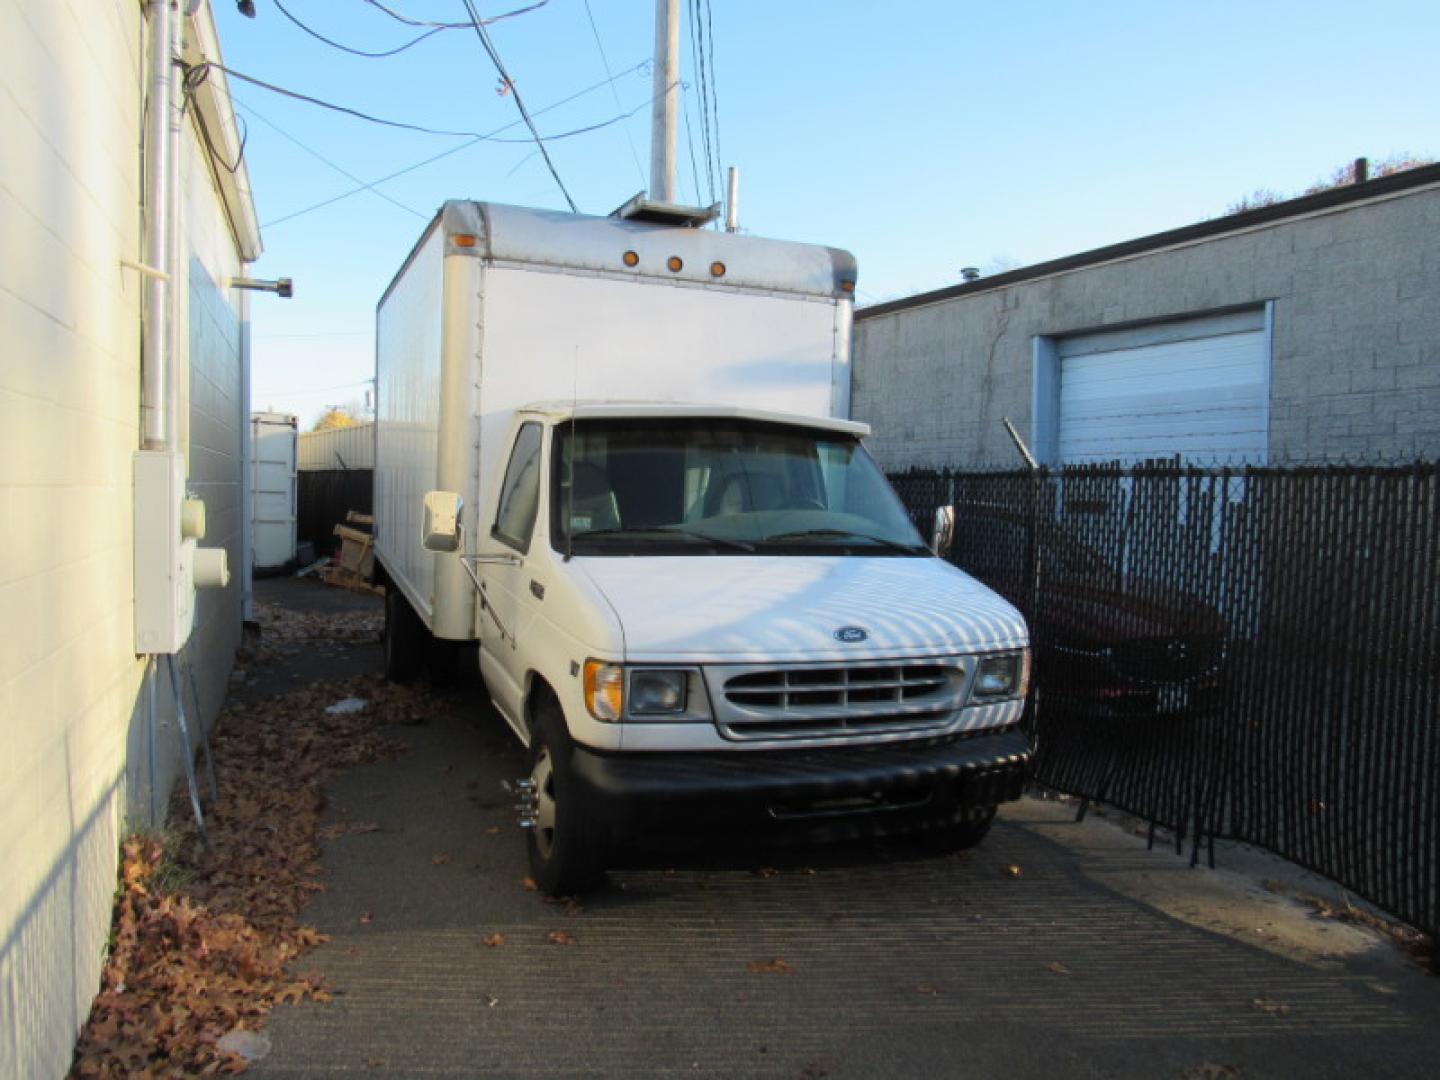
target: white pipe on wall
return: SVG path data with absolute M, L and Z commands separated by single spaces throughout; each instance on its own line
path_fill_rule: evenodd
M 172 63 L 168 68 L 170 79 L 170 95 L 167 130 L 169 174 L 167 178 L 168 215 L 167 262 L 165 266 L 169 273 L 166 396 L 167 443 L 172 450 L 188 451 L 188 419 L 181 414 L 182 361 L 188 360 L 188 335 L 184 321 L 185 307 L 181 301 L 188 293 L 188 273 L 184 257 L 184 245 L 182 171 L 182 144 L 186 105 L 185 94 L 177 87 L 176 68 Z M 170 57 L 181 57 L 184 21 L 176 13 L 171 21 Z
M 173 420 L 168 414 L 169 381 L 170 287 L 174 269 L 170 262 L 172 143 L 169 136 L 173 98 L 172 49 L 177 18 L 169 0 L 148 0 L 147 5 L 149 68 L 144 135 L 144 263 L 158 272 L 156 276 L 147 275 L 142 347 L 142 444 L 145 449 L 162 450 L 174 447 L 170 440 Z

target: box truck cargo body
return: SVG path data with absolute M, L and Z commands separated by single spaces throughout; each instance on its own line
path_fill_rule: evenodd
M 407 678 L 440 641 L 477 643 L 487 692 L 529 752 L 529 771 L 518 783 L 533 867 L 543 887 L 564 892 L 593 882 L 618 844 L 659 827 L 747 826 L 812 834 L 918 829 L 953 847 L 979 840 L 1000 801 L 1019 795 L 1029 751 L 1019 726 L 1030 659 L 1025 624 L 1011 606 L 928 550 L 861 443 L 866 427 L 848 420 L 854 259 L 841 251 L 620 218 L 596 218 L 468 202 L 449 202 L 430 226 L 379 303 L 377 316 L 376 555 L 387 589 L 386 668 Z

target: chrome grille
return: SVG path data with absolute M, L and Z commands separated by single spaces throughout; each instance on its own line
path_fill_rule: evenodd
M 717 723 L 723 735 L 732 739 L 810 738 L 883 733 L 923 732 L 949 726 L 963 702 L 967 670 L 957 661 L 928 661 L 710 669 L 717 685 Z

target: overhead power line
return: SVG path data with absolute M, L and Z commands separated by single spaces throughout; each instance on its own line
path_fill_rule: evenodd
M 628 113 L 589 125 L 545 136 L 533 134 L 531 138 L 504 139 L 493 133 L 481 133 L 465 130 L 436 129 L 420 125 L 378 117 L 355 109 L 285 88 L 245 74 L 213 61 L 205 61 L 191 69 L 213 68 L 223 71 L 231 77 L 277 94 L 379 125 L 431 135 L 468 138 L 471 142 L 488 141 L 506 144 L 528 144 L 534 142 L 552 142 L 596 131 L 628 118 L 645 106 L 640 106 Z M 503 131 L 515 126 L 522 121 L 516 121 L 495 130 Z M 572 101 L 573 97 L 550 108 Z M 647 62 L 630 71 L 648 66 Z M 605 85 L 601 83 L 591 89 Z
M 316 150 L 310 145 L 281 128 L 248 104 L 232 98 L 234 103 L 286 139 L 336 172 L 361 185 L 375 195 L 404 211 L 423 220 L 428 220 L 429 216 L 400 201 L 345 169 Z
M 696 160 L 693 124 L 691 117 L 691 111 L 689 103 L 690 95 L 687 87 L 687 92 L 682 94 L 682 103 L 684 123 L 691 167 L 691 176 L 694 195 L 694 204 L 698 206 L 701 202 L 700 183 L 700 176 Z
M 213 61 L 205 61 L 191 69 L 196 70 L 214 68 L 225 72 L 228 76 L 281 95 L 372 123 L 399 129 L 434 135 L 461 137 L 484 137 L 475 132 L 429 128 L 425 126 L 382 118 L 361 111 L 288 89 L 243 73 Z
M 496 136 L 519 125 L 521 121 L 515 120 L 498 128 L 487 136 L 476 136 L 458 145 L 420 160 L 362 185 L 262 224 L 262 228 L 269 228 L 326 207 L 429 165 L 486 141 L 501 141 Z M 619 79 L 635 73 L 648 73 L 653 63 L 647 59 L 609 79 L 598 82 L 536 111 L 537 116 L 558 109 Z M 626 119 L 650 105 L 650 100 L 633 110 L 606 123 L 611 123 Z M 512 140 L 527 143 L 531 140 Z
M 690 19 L 692 63 L 699 89 L 699 103 L 702 139 L 706 168 L 705 173 L 709 202 L 715 202 L 716 184 L 713 149 L 710 133 L 710 113 L 708 105 L 708 79 L 706 73 L 705 53 L 702 40 L 703 28 L 700 16 L 700 0 L 690 0 Z
M 490 38 L 472 0 L 462 0 L 471 18 L 473 27 L 483 48 L 495 66 L 502 80 L 504 87 L 508 89 L 550 172 L 572 212 L 578 213 L 578 208 L 560 176 L 545 144 L 538 132 L 518 90 Z
M 605 72 L 609 81 L 616 108 L 623 109 L 608 62 L 598 29 L 588 0 L 583 0 L 584 7 Z M 646 183 L 644 170 L 640 163 L 639 157 L 628 127 L 624 127 L 624 133 L 643 189 Z
M 458 29 L 469 30 L 473 26 L 471 21 L 455 22 L 438 22 L 416 19 L 394 10 L 377 0 L 364 0 L 368 4 L 404 24 L 415 27 L 430 27 L 440 29 Z M 551 0 L 540 0 L 530 5 L 481 20 L 486 25 L 531 12 L 545 6 Z
M 396 55 L 451 27 L 437 26 L 427 30 L 411 40 L 393 49 L 381 51 L 367 51 L 342 44 L 315 30 L 289 11 L 280 0 L 273 0 L 276 7 L 286 19 L 308 35 L 338 50 L 354 55 L 369 58 L 383 58 Z
M 720 138 L 720 128 L 718 104 L 718 84 L 714 54 L 713 11 L 711 0 L 703 0 L 705 9 L 706 29 L 706 39 L 708 50 L 708 81 L 713 120 L 715 147 L 715 163 L 717 182 L 722 182 L 724 174 L 724 169 Z

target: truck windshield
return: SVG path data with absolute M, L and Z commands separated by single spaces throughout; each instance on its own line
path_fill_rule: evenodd
M 587 555 L 733 553 L 738 554 L 850 554 L 913 556 L 929 554 L 896 495 L 857 438 L 832 432 L 756 422 L 702 418 L 668 418 L 661 420 L 582 420 L 556 426 L 554 437 L 551 530 L 555 550 Z

